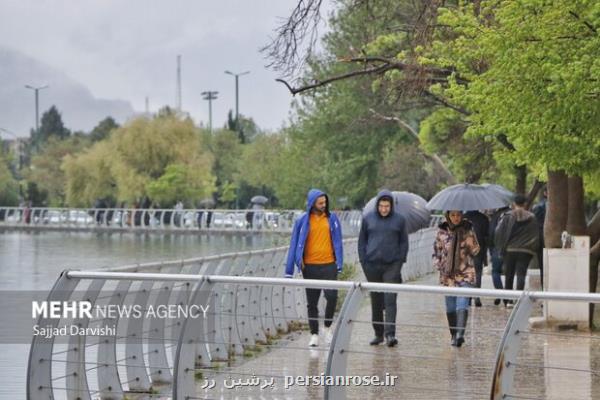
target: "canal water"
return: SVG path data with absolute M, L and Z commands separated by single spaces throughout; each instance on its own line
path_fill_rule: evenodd
M 0 290 L 46 291 L 50 289 L 61 271 L 68 269 L 95 270 L 102 268 L 156 261 L 174 260 L 285 245 L 289 240 L 284 236 L 276 234 L 210 234 L 151 234 L 117 233 L 47 232 L 0 231 Z M 26 385 L 26 373 L 29 344 L 0 344 L 0 400 L 25 399 Z

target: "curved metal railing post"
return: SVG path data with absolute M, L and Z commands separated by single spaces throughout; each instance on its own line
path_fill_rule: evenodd
M 66 395 L 68 400 L 77 400 L 90 399 L 89 389 L 86 370 L 86 360 L 87 336 L 83 335 L 72 335 L 69 339 L 67 350 L 67 362 L 65 366 L 66 372 L 66 387 L 73 389 L 67 392 Z M 92 304 L 95 304 L 99 294 L 106 281 L 104 280 L 95 280 L 90 283 L 87 291 L 83 297 L 84 300 L 88 301 Z M 90 318 L 84 317 L 83 318 L 75 319 L 73 323 L 84 329 L 88 327 L 90 322 Z
M 206 354 L 197 354 L 195 351 L 207 342 L 205 335 L 204 317 L 186 319 L 181 330 L 174 359 L 174 367 L 173 400 L 181 399 L 182 400 L 193 398 L 196 392 L 195 381 L 195 375 L 196 365 L 209 365 L 209 360 L 204 359 Z M 207 305 L 210 299 L 210 293 L 215 285 L 203 278 L 196 286 L 189 305 Z
M 495 359 L 495 365 L 490 397 L 491 400 L 497 400 L 504 399 L 513 392 L 514 377 L 516 368 L 514 364 L 520 348 L 522 337 L 520 332 L 526 330 L 533 307 L 534 303 L 528 292 L 523 292 L 510 316 L 499 344 Z
M 117 335 L 103 336 L 99 339 L 97 359 L 98 368 L 97 369 L 99 391 L 99 396 L 104 399 L 111 399 L 118 400 L 123 399 L 124 395 L 117 365 Z M 129 279 L 118 282 L 114 291 L 108 301 L 107 305 L 121 306 L 123 303 L 132 283 Z M 104 326 L 113 326 L 117 328 L 119 320 L 118 317 L 111 318 L 108 314 L 99 325 Z
M 27 378 L 27 400 L 46 400 L 54 398 L 52 386 L 52 356 L 55 338 L 55 335 L 35 335 L 33 337 L 29 355 Z M 61 273 L 48 296 L 47 301 L 67 301 L 77 286 L 80 280 L 76 278 L 69 278 L 67 269 Z M 57 318 L 45 318 L 41 315 L 37 322 L 37 326 L 56 328 L 61 320 Z
M 337 323 L 334 330 L 333 335 L 328 354 L 325 376 L 345 376 L 347 369 L 347 362 L 349 345 L 354 325 L 353 321 L 356 317 L 360 308 L 360 303 L 365 295 L 358 282 L 350 289 L 349 289 L 339 314 Z M 346 398 L 346 391 L 344 386 L 338 385 L 324 386 L 324 398 L 337 400 Z

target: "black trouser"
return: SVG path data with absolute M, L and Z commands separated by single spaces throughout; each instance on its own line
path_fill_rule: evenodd
M 483 267 L 485 256 L 481 254 L 479 254 L 473 258 L 476 276 L 475 287 L 477 288 L 481 288 L 482 274 Z
M 371 292 L 372 320 L 374 332 L 377 337 L 390 336 L 395 336 L 395 327 L 397 308 L 397 293 L 384 292 Z M 396 283 L 402 283 L 401 271 L 402 263 L 380 264 L 374 264 L 368 263 L 363 266 L 363 270 L 368 281 L 371 282 Z M 385 307 L 385 326 L 384 324 L 383 311 Z
M 525 280 L 527 273 L 528 266 L 533 256 L 531 254 L 523 252 L 507 252 L 504 257 L 505 283 L 505 289 L 512 290 L 515 273 L 516 271 L 517 279 L 517 290 L 523 290 L 525 285 Z
M 324 291 L 326 301 L 325 318 L 324 325 L 327 327 L 331 326 L 337 302 L 337 290 L 329 289 L 314 289 L 308 288 L 306 290 L 308 318 L 311 334 L 318 334 L 319 329 L 318 312 L 318 303 L 320 296 L 322 290 Z M 334 262 L 330 264 L 317 265 L 305 264 L 302 274 L 304 279 L 337 280 L 337 266 Z

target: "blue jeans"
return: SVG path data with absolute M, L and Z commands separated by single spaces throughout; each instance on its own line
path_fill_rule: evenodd
M 502 271 L 503 260 L 498 250 L 494 248 L 490 249 L 491 254 L 492 272 L 492 276 L 493 284 L 495 289 L 503 289 L 503 285 L 501 277 Z
M 445 295 L 446 312 L 448 313 L 455 312 L 459 310 L 469 310 L 469 301 L 470 297 L 446 296 Z M 462 288 L 468 288 L 473 287 L 470 283 L 463 283 L 459 285 Z

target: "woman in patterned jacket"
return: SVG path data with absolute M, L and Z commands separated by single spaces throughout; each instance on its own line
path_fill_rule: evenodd
M 439 271 L 441 285 L 452 287 L 475 287 L 475 270 L 473 257 L 479 253 L 480 248 L 470 222 L 463 218 L 462 211 L 446 211 L 446 221 L 440 224 L 435 240 L 433 258 L 434 267 Z M 452 338 L 451 345 L 459 347 L 464 343 L 464 333 L 468 317 L 469 297 L 445 296 L 447 318 Z

